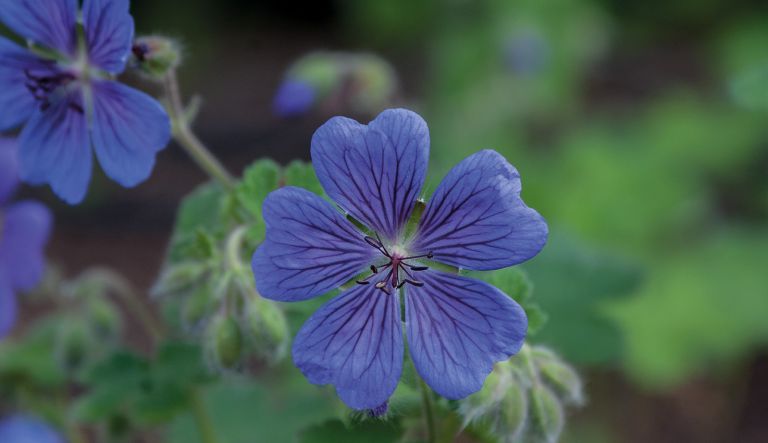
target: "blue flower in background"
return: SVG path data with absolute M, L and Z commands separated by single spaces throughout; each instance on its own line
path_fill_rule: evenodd
M 19 159 L 21 179 L 32 184 L 48 183 L 61 198 L 72 204 L 80 202 L 85 196 L 92 171 L 92 149 L 107 175 L 122 185 L 128 187 L 134 186 L 147 179 L 153 168 L 157 152 L 165 147 L 170 137 L 170 121 L 162 106 L 148 95 L 114 81 L 114 77 L 123 71 L 131 50 L 134 28 L 128 0 L 84 0 L 79 15 L 77 0 L 0 0 L 0 21 L 31 43 L 31 49 L 25 49 L 0 36 L 0 131 L 24 125 L 19 140 Z M 82 21 L 83 32 L 78 35 L 78 16 Z
M 8 204 L 8 200 L 18 184 L 16 150 L 13 142 L 6 139 L 0 139 L 0 339 L 8 334 L 15 323 L 16 315 L 16 300 L 15 291 L 32 289 L 40 280 L 44 269 L 43 251 L 51 230 L 51 215 L 46 207 L 36 202 L 24 201 Z M 6 441 L 0 438 L 0 442 Z
M 32 417 L 21 415 L 14 415 L 0 420 L 0 442 L 5 443 L 64 443 L 65 441 L 57 432 L 44 422 Z
M 487 150 L 474 154 L 452 169 L 437 188 L 412 235 L 405 230 L 425 181 L 430 145 L 427 125 L 419 115 L 406 110 L 387 110 L 367 126 L 340 116 L 325 123 L 313 136 L 311 150 L 313 163 L 324 190 L 342 209 L 370 229 L 364 233 L 325 200 L 308 191 L 291 186 L 270 193 L 262 208 L 267 229 L 266 239 L 254 255 L 252 264 L 258 290 L 263 296 L 276 301 L 302 301 L 339 287 L 357 276 L 357 283 L 320 308 L 299 331 L 293 346 L 293 361 L 313 384 L 333 384 L 342 400 L 353 409 L 376 409 L 385 404 L 397 386 L 402 370 L 404 347 L 399 296 L 402 288 L 405 299 L 405 326 L 411 357 L 419 374 L 435 392 L 454 400 L 478 391 L 495 363 L 517 353 L 526 337 L 527 319 L 523 309 L 506 295 L 486 282 L 429 268 L 434 261 L 468 270 L 495 270 L 524 262 L 537 254 L 545 244 L 548 231 L 544 219 L 520 200 L 521 183 L 518 172 L 498 152 Z
M 309 111 L 315 102 L 316 96 L 315 88 L 307 82 L 297 79 L 287 78 L 279 87 L 273 101 L 273 110 L 275 114 L 281 117 L 293 117 L 301 115 Z

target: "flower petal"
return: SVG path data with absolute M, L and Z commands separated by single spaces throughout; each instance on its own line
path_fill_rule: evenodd
M 64 441 L 50 425 L 34 417 L 22 415 L 14 415 L 4 418 L 0 423 L 0 441 L 4 443 L 23 443 L 27 442 L 42 443 L 63 443 Z
M 15 190 L 19 182 L 18 173 L 18 166 L 16 146 L 15 142 L 10 139 L 0 138 L 0 205 L 7 201 Z M 3 231 L 0 228 L 0 233 Z
M 77 0 L 0 0 L 0 21 L 18 34 L 34 42 L 59 51 L 67 55 L 73 55 L 76 47 L 76 32 Z
M 472 155 L 453 168 L 437 188 L 422 217 L 411 250 L 420 253 L 432 252 L 436 261 L 472 270 L 494 270 L 518 264 L 535 256 L 543 247 L 547 240 L 548 230 L 545 220 L 534 210 L 526 206 L 520 197 L 521 186 L 519 173 L 504 157 L 492 150 L 485 150 Z
M 379 252 L 365 242 L 364 235 L 327 202 L 311 192 L 295 187 L 285 187 L 271 193 L 264 202 L 263 213 L 267 231 L 265 240 L 253 256 L 252 265 L 258 291 L 266 298 L 281 301 L 295 301 L 304 300 L 324 293 L 345 283 L 369 266 Z
M 163 108 L 155 99 L 139 91 L 116 82 L 106 81 L 94 84 L 94 94 L 92 132 L 92 140 L 97 157 L 106 174 L 123 186 L 132 187 L 146 180 L 151 173 L 155 163 L 156 154 L 168 144 L 170 137 L 170 120 Z
M 519 351 L 525 338 L 527 330 L 527 318 L 523 309 L 514 301 L 495 287 L 475 279 L 434 271 L 427 271 L 419 274 L 420 279 L 425 283 L 423 287 L 408 286 L 406 296 L 406 325 L 409 348 L 417 372 L 434 391 L 448 399 L 459 399 L 479 390 L 496 362 L 505 360 Z
M 28 119 L 36 106 L 36 102 L 33 96 L 27 89 L 25 85 L 27 80 L 24 70 L 31 67 L 37 67 L 41 62 L 27 50 L 0 36 L 0 130 L 7 130 L 17 127 Z
M 319 128 L 313 136 L 311 150 L 313 163 L 319 180 L 330 197 L 357 219 L 390 240 L 395 240 L 408 219 L 425 180 L 429 154 L 429 136 L 426 124 L 421 117 L 411 111 L 396 109 L 383 112 L 368 127 L 353 120 L 340 117 L 333 118 Z
M 399 307 L 399 296 L 386 294 L 371 285 L 356 287 L 346 291 L 323 306 L 306 322 L 297 335 L 293 348 L 293 358 L 296 365 L 313 384 L 334 384 L 339 396 L 349 407 L 360 410 L 376 408 L 385 403 L 393 393 L 401 376 L 404 349 Z
M 0 340 L 9 334 L 15 324 L 17 313 L 17 308 L 16 297 L 0 271 Z
M 117 74 L 123 71 L 132 47 L 134 32 L 134 22 L 129 10 L 129 0 L 83 0 L 83 23 L 89 55 L 90 62 L 111 73 Z
M 74 95 L 69 98 L 63 98 L 55 102 L 46 111 L 36 110 L 23 129 L 19 138 L 19 154 L 20 176 L 23 181 L 35 184 L 49 183 L 56 194 L 70 204 L 76 204 L 83 200 L 86 193 L 92 170 L 92 156 L 86 118 L 82 111 L 82 100 Z
M 29 290 L 38 284 L 43 274 L 45 262 L 44 249 L 50 234 L 52 222 L 52 217 L 50 211 L 40 203 L 29 201 L 22 201 L 7 207 L 3 214 L 2 223 L 0 230 L 0 271 L 5 277 L 11 288 L 17 290 Z

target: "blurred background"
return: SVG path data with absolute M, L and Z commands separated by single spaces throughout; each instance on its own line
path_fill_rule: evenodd
M 186 50 L 181 85 L 188 98 L 198 94 L 204 101 L 195 128 L 230 170 L 238 174 L 255 159 L 268 156 L 281 163 L 308 158 L 312 132 L 332 115 L 343 114 L 366 122 L 381 110 L 378 102 L 362 107 L 331 99 L 289 120 L 275 114 L 272 101 L 290 65 L 314 49 L 374 53 L 390 63 L 399 80 L 391 104 L 417 110 L 429 123 L 432 140 L 432 180 L 437 180 L 460 159 L 482 148 L 495 148 L 522 172 L 525 201 L 548 218 L 552 237 L 544 253 L 524 266 L 534 284 L 534 298 L 548 315 L 548 322 L 532 340 L 550 346 L 576 365 L 586 380 L 587 406 L 571 414 L 563 442 L 768 442 L 768 137 L 768 3 L 760 0 L 362 0 L 266 1 L 228 0 L 132 0 L 138 33 L 159 33 L 179 38 Z M 126 276 L 144 294 L 159 275 L 179 200 L 207 178 L 179 148 L 172 146 L 161 154 L 151 179 L 134 190 L 125 190 L 99 175 L 83 205 L 70 208 L 58 202 L 47 189 L 24 189 L 23 193 L 48 202 L 58 219 L 48 256 L 69 276 L 91 265 L 108 265 Z M 130 338 L 140 344 L 144 338 L 127 326 Z

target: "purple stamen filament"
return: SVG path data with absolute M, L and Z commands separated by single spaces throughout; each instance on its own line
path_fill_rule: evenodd
M 365 241 L 390 260 L 384 265 L 378 267 L 374 265 L 370 266 L 371 274 L 356 282 L 361 285 L 370 285 L 372 277 L 382 275 L 381 271 L 388 270 L 386 276 L 382 279 L 375 283 L 375 287 L 390 295 L 390 289 L 399 289 L 406 284 L 411 284 L 418 287 L 424 286 L 424 282 L 417 280 L 412 272 L 426 271 L 429 267 L 423 266 L 411 265 L 406 261 L 424 258 L 432 259 L 433 255 L 431 252 L 423 255 L 403 257 L 397 254 L 390 253 L 377 234 L 375 238 L 366 235 Z M 401 279 L 401 270 L 407 277 Z

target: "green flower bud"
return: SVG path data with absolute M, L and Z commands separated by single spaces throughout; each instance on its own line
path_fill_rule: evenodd
M 216 308 L 217 304 L 212 295 L 212 290 L 205 284 L 203 284 L 194 291 L 194 292 L 184 299 L 181 315 L 183 326 L 187 328 L 194 328 L 204 322 L 204 320 L 210 316 Z
M 212 365 L 217 368 L 224 369 L 232 369 L 240 362 L 243 352 L 243 339 L 241 330 L 239 324 L 231 317 L 224 315 L 219 315 L 211 321 L 205 333 L 206 351 Z
M 564 416 L 562 407 L 559 400 L 551 390 L 545 386 L 538 384 L 533 386 L 530 392 L 531 405 L 530 410 L 531 418 L 528 429 L 526 441 L 532 443 L 556 443 L 562 431 L 564 423 Z
M 153 79 L 161 79 L 171 71 L 175 69 L 181 64 L 182 58 L 182 52 L 179 44 L 174 40 L 166 37 L 158 36 L 143 36 L 136 39 L 132 47 L 132 61 L 131 65 L 139 68 L 141 72 Z
M 102 297 L 93 297 L 87 302 L 87 307 L 92 329 L 98 338 L 111 341 L 118 339 L 122 331 L 122 318 L 120 312 L 112 302 Z
M 166 267 L 161 274 L 158 280 L 152 288 L 151 293 L 154 296 L 160 296 L 175 295 L 187 290 L 205 277 L 208 271 L 208 267 L 205 262 L 194 261 L 176 264 Z
M 528 411 L 529 405 L 527 391 L 527 387 L 518 381 L 518 383 L 512 385 L 506 390 L 499 406 L 499 415 L 496 421 L 498 428 L 496 435 L 504 436 L 505 443 L 513 443 L 519 441 L 526 427 L 529 412 Z
M 270 362 L 277 362 L 285 356 L 289 341 L 289 330 L 287 321 L 282 310 L 272 302 L 259 298 L 247 303 L 245 327 L 257 355 Z
M 570 366 L 551 351 L 545 348 L 534 348 L 533 355 L 536 366 L 540 369 L 541 379 L 550 386 L 564 402 L 579 406 L 585 403 L 582 381 L 577 372 Z
M 93 343 L 93 338 L 88 324 L 75 318 L 62 318 L 55 338 L 54 347 L 54 357 L 59 366 L 66 372 L 74 372 L 81 368 L 87 362 Z

